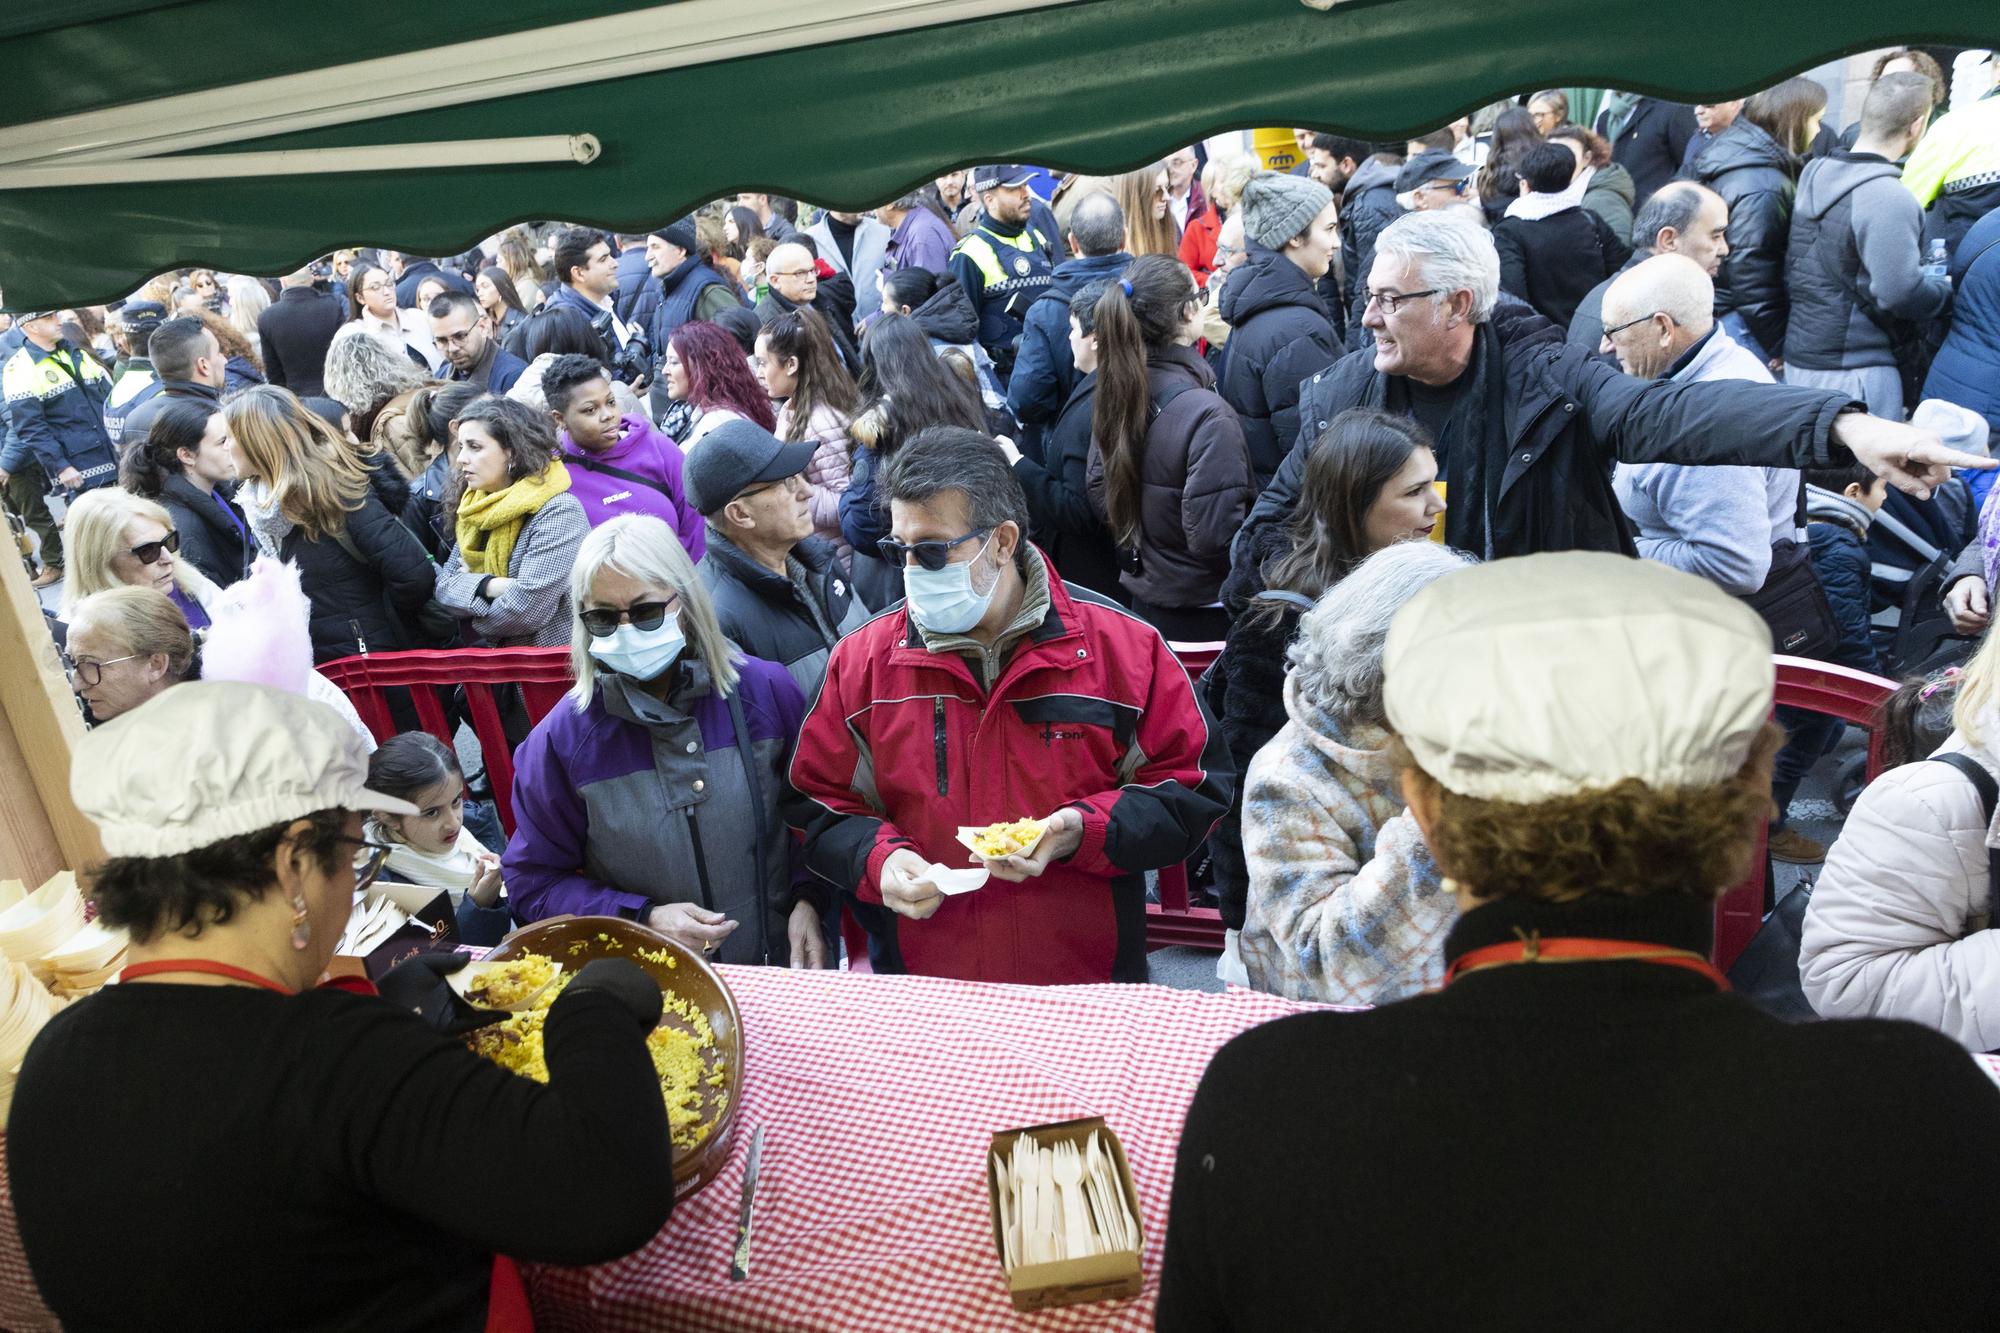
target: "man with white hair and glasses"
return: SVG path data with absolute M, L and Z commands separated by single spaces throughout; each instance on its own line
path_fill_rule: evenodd
M 1262 527 L 1287 518 L 1297 504 L 1307 450 L 1336 414 L 1352 407 L 1372 407 L 1415 418 L 1433 438 L 1448 499 L 1445 542 L 1487 558 L 1574 549 L 1636 553 L 1609 480 L 1613 461 L 1799 467 L 1860 463 L 1921 499 L 1955 467 L 1992 467 L 1993 463 L 1945 448 L 1934 433 L 1870 417 L 1859 403 L 1837 392 L 1738 382 L 1637 382 L 1564 342 L 1564 331 L 1530 310 L 1498 305 L 1499 261 L 1491 238 L 1457 209 L 1407 215 L 1382 232 L 1368 273 L 1364 320 L 1372 341 L 1301 385 L 1300 436 L 1255 507 L 1234 545 L 1237 561 L 1248 561 Z

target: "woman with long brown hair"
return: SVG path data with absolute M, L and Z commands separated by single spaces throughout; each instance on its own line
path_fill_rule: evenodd
M 1439 471 L 1430 438 L 1414 420 L 1362 407 L 1339 414 L 1317 438 L 1306 457 L 1299 505 L 1286 523 L 1259 530 L 1248 579 L 1234 578 L 1224 587 L 1223 603 L 1236 617 L 1222 654 L 1203 680 L 1207 698 L 1240 774 L 1286 723 L 1286 654 L 1305 611 L 1371 554 L 1397 542 L 1430 536 L 1446 508 L 1433 483 Z M 1211 838 L 1216 882 L 1225 928 L 1242 929 L 1248 881 L 1243 850 L 1240 794 Z
M 1098 298 L 1095 323 L 1098 357 L 1088 489 L 1093 507 L 1108 523 L 1122 554 L 1121 584 L 1132 597 L 1132 609 L 1173 639 L 1201 642 L 1221 639 L 1229 626 L 1218 595 L 1229 568 L 1229 546 L 1256 495 L 1243 430 L 1234 410 L 1215 392 L 1213 372 L 1192 347 L 1201 301 L 1186 265 L 1165 255 L 1144 255 Z
M 240 475 L 263 486 L 278 523 L 277 556 L 299 565 L 302 587 L 312 602 L 311 629 L 316 663 L 355 653 L 425 646 L 418 619 L 432 599 L 436 573 L 421 544 L 374 491 L 370 469 L 355 448 L 287 390 L 266 384 L 245 391 L 223 407 Z
M 1113 178 L 1113 191 L 1125 216 L 1128 232 L 1127 251 L 1135 256 L 1148 254 L 1176 256 L 1179 246 L 1179 235 L 1169 210 L 1166 166 L 1163 161 Z
M 1780 362 L 1790 307 L 1785 272 L 1793 199 L 1804 154 L 1818 130 L 1827 101 L 1826 90 L 1815 81 L 1799 76 L 1749 98 L 1741 115 L 1698 155 L 1688 172 L 1690 178 L 1714 190 L 1728 204 L 1727 253 L 1715 277 L 1715 312 L 1734 337 L 1762 358 Z
M 851 484 L 851 444 L 848 429 L 860 407 L 860 392 L 843 364 L 826 322 L 816 311 L 803 307 L 780 314 L 758 334 L 756 359 L 759 377 L 777 407 L 774 434 L 784 442 L 813 441 L 816 447 L 805 474 L 811 490 L 808 506 L 816 533 L 842 545 L 839 518 L 840 496 Z
M 1507 206 L 1519 197 L 1519 164 L 1529 150 L 1544 140 L 1530 113 L 1525 107 L 1510 106 L 1496 118 L 1491 134 L 1491 144 L 1486 161 L 1475 177 L 1478 199 L 1487 216 L 1489 226 L 1504 216 Z

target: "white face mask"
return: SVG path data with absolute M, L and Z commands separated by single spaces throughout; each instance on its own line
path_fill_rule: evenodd
M 973 587 L 972 570 L 993 540 L 991 534 L 972 560 L 948 564 L 941 570 L 931 571 L 920 566 L 907 568 L 904 573 L 905 589 L 910 611 L 922 628 L 938 634 L 962 634 L 974 628 L 986 614 L 998 585 L 998 577 L 982 594 Z
M 642 630 L 628 622 L 619 624 L 611 635 L 592 639 L 589 646 L 590 655 L 605 668 L 636 681 L 644 682 L 656 679 L 673 665 L 685 647 L 685 639 L 675 617 L 669 617 L 653 630 Z

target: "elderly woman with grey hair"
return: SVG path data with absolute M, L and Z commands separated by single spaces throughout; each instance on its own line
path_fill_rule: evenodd
M 1381 658 L 1395 613 L 1430 582 L 1473 562 L 1469 556 L 1429 542 L 1404 541 L 1372 554 L 1302 617 L 1283 694 L 1289 721 L 1250 763 L 1245 780 L 1242 829 L 1250 887 L 1239 948 L 1252 986 L 1298 999 L 1353 1004 L 1378 1004 L 1437 986 L 1442 976 L 1442 945 L 1457 910 L 1400 795 L 1390 755 Z

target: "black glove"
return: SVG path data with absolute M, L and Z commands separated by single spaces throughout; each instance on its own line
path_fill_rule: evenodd
M 566 989 L 565 994 L 602 990 L 614 997 L 644 1030 L 650 1032 L 658 1023 L 662 1015 L 664 999 L 660 986 L 643 968 L 626 958 L 601 958 L 586 964 Z
M 457 1036 L 510 1017 L 507 1012 L 473 1006 L 456 993 L 443 978 L 470 963 L 470 955 L 455 951 L 419 953 L 390 969 L 376 985 L 381 996 L 397 1006 L 415 1012 L 433 1029 L 446 1035 Z

